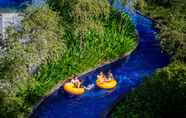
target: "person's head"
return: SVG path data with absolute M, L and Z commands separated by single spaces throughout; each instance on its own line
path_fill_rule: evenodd
M 77 75 L 73 75 L 72 78 L 74 79 L 76 76 Z
M 74 79 L 78 80 L 78 77 L 76 75 Z
M 103 75 L 103 72 L 101 70 L 100 75 Z

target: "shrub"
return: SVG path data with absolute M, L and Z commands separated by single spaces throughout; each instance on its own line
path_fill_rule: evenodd
M 70 42 L 68 39 L 68 44 L 72 44 L 73 46 L 75 43 L 79 43 L 82 47 L 85 34 L 88 30 L 93 28 L 95 30 L 99 32 L 102 32 L 103 28 L 103 25 L 102 20 L 107 19 L 108 15 L 109 17 L 110 9 L 111 9 L 109 3 L 108 4 L 107 0 L 88 0 L 90 1 L 84 0 L 64 0 L 60 1 L 48 0 L 49 5 L 55 10 L 60 12 L 63 19 L 64 23 L 63 25 L 68 35 L 72 35 L 71 36 Z
M 56 58 L 56 57 L 61 55 L 64 51 L 65 47 L 62 37 L 63 33 L 63 31 L 60 26 L 59 24 L 58 26 L 59 19 L 56 13 L 46 7 L 39 8 L 41 9 L 29 8 L 27 9 L 24 15 L 24 18 L 21 23 L 21 27 L 18 29 L 11 27 L 7 30 L 7 35 L 8 35 L 6 43 L 6 50 L 1 57 L 0 64 L 1 62 L 0 70 L 2 71 L 0 72 L 1 78 L 6 77 L 9 79 L 16 78 L 23 78 L 27 78 L 28 70 L 29 69 L 34 65 L 38 65 L 42 63 L 46 63 L 46 61 L 52 58 Z M 6 76 L 3 75 L 8 75 Z
M 166 51 L 172 58 L 174 60 L 178 60 L 185 61 L 186 59 L 186 55 L 185 51 L 186 47 L 186 18 L 184 13 L 186 12 L 185 8 L 186 4 L 186 2 L 181 0 L 167 0 L 163 1 L 145 0 L 143 1 L 147 1 L 143 7 L 143 9 L 140 9 L 137 5 L 136 7 L 141 10 L 142 13 L 153 18 L 154 19 L 156 23 L 156 27 L 160 29 L 159 38 L 161 43 L 162 49 Z M 162 4 L 163 5 L 156 4 L 157 1 L 159 3 L 163 2 L 167 3 L 168 2 L 171 4 L 167 6 Z M 140 4 L 140 3 L 138 0 L 138 4 Z
M 160 70 L 151 77 L 147 77 L 144 83 L 133 91 L 133 92 L 127 94 L 123 100 L 118 105 L 115 109 L 114 113 L 112 114 L 113 118 L 143 118 L 141 117 L 150 118 L 163 118 L 171 116 L 185 116 L 186 109 L 186 105 L 185 101 L 186 97 L 186 68 L 185 64 L 176 62 L 169 66 L 161 70 Z

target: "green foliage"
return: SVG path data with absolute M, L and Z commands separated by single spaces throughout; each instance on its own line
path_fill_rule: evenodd
M 166 8 L 170 7 L 181 6 L 186 3 L 185 1 L 181 0 L 137 0 L 140 1 L 144 1 L 148 3 L 149 5 L 153 5 L 152 4 L 157 6 L 161 6 Z
M 24 17 L 21 23 L 21 26 L 17 28 L 13 27 L 9 27 L 7 30 L 7 37 L 5 47 L 6 49 L 0 57 L 0 95 L 0 99 L 2 99 L 0 107 L 1 114 L 0 117 L 5 118 L 18 118 L 22 117 L 23 113 L 29 111 L 28 103 L 25 103 L 26 96 L 23 95 L 24 91 L 28 91 L 35 84 L 34 80 L 31 80 L 31 74 L 29 69 L 34 65 L 38 65 L 43 64 L 50 60 L 54 60 L 60 56 L 60 58 L 65 50 L 65 47 L 63 39 L 63 30 L 59 23 L 59 17 L 57 13 L 51 10 L 46 6 L 39 8 L 34 8 L 30 7 L 25 11 L 23 15 Z
M 16 97 L 3 97 L 3 99 L 1 99 L 0 104 L 0 114 L 1 112 L 0 117 L 3 118 L 22 118 L 24 117 L 22 113 L 21 112 L 22 108 L 21 110 L 22 103 L 23 101 Z
M 18 82 L 13 82 L 16 80 L 1 80 L 0 83 L 0 117 L 3 118 L 22 118 L 26 117 L 28 113 L 29 113 L 31 109 L 30 104 L 25 102 L 27 98 L 26 99 L 25 94 L 22 94 L 22 93 L 30 88 L 32 88 L 32 86 L 36 84 L 33 80 L 29 79 L 30 80 L 22 80 Z
M 48 0 L 49 5 L 55 10 L 60 12 L 64 22 L 63 26 L 64 26 L 66 31 L 72 38 L 70 44 L 73 42 L 73 44 L 76 43 L 81 43 L 81 47 L 83 42 L 85 34 L 88 30 L 93 28 L 98 31 L 101 32 L 103 29 L 102 25 L 103 25 L 101 21 L 105 19 L 109 16 L 110 10 L 111 9 L 109 3 L 108 4 L 107 0 L 59 0 L 61 1 L 55 0 L 57 1 L 52 0 Z
M 185 116 L 186 109 L 186 105 L 185 101 L 186 97 L 186 65 L 177 61 L 169 66 L 161 70 L 160 70 L 151 77 L 147 77 L 144 83 L 133 91 L 125 96 L 125 97 L 118 105 L 114 110 L 113 114 L 112 112 L 112 117 L 115 118 L 163 118 L 171 116 Z
M 173 60 L 178 60 L 185 61 L 186 59 L 186 55 L 185 51 L 186 47 L 186 19 L 185 15 L 186 11 L 185 6 L 186 8 L 186 1 L 180 0 L 174 0 L 156 1 L 148 0 L 146 1 L 144 6 L 143 9 L 140 9 L 142 13 L 151 17 L 155 20 L 157 24 L 156 27 L 160 29 L 160 33 L 159 35 L 161 43 L 162 48 L 170 55 L 171 55 Z M 165 2 L 165 3 L 169 2 L 171 4 L 167 6 L 166 7 L 167 4 L 163 5 L 165 4 L 158 5 L 160 4 L 156 4 L 156 2 Z
M 60 18 L 57 13 L 53 11 L 47 6 L 44 6 L 40 8 L 28 8 L 25 12 L 25 17 L 23 21 L 22 22 L 22 27 L 23 33 L 22 31 L 23 36 L 29 36 L 29 38 L 31 41 L 33 49 L 36 49 L 32 51 L 35 52 L 37 52 L 41 60 L 45 62 L 46 59 L 54 58 L 61 55 L 65 50 L 65 46 L 63 38 L 63 34 L 64 32 L 62 26 L 59 24 L 64 21 L 61 21 Z
M 74 18 L 76 18 L 72 20 L 84 20 L 79 18 L 85 17 L 84 18 L 86 19 L 92 17 L 96 18 L 100 17 L 99 18 L 104 16 L 108 16 L 108 15 L 110 11 L 110 6 L 107 0 L 101 0 L 103 1 L 97 0 L 88 0 L 90 1 L 84 0 L 58 0 L 54 1 L 52 0 L 48 0 L 49 5 L 55 10 L 65 14 L 60 14 L 67 17 Z M 72 16 L 76 14 L 77 16 Z M 64 13 L 65 12 L 67 13 Z
M 3 55 L 0 61 L 1 64 L 0 69 L 1 70 L 0 75 L 2 80 L 4 76 L 5 78 L 3 79 L 25 78 L 29 77 L 27 76 L 28 72 L 27 73 L 28 67 L 29 67 L 35 64 L 38 65 L 45 62 L 50 59 L 58 56 L 63 54 L 59 52 L 64 52 L 65 46 L 62 39 L 62 35 L 63 31 L 58 23 L 59 22 L 59 18 L 55 12 L 46 7 L 43 7 L 39 9 L 29 8 L 25 11 L 24 18 L 22 21 L 21 26 L 18 31 L 16 28 L 9 28 L 7 31 L 8 38 L 6 42 L 6 50 Z M 7 76 L 3 75 L 7 74 Z

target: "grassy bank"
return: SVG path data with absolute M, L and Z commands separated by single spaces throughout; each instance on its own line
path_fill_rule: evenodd
M 102 32 L 96 32 L 95 30 L 91 30 L 86 33 L 84 39 L 82 48 L 80 43 L 76 43 L 72 46 L 68 48 L 68 49 L 60 59 L 50 62 L 47 64 L 42 66 L 40 72 L 33 78 L 36 79 L 39 84 L 35 86 L 34 91 L 41 91 L 41 95 L 42 95 L 49 90 L 60 81 L 68 78 L 72 76 L 73 75 L 77 75 L 85 71 L 95 67 L 100 64 L 102 64 L 107 61 L 110 60 L 117 58 L 121 56 L 127 52 L 135 48 L 136 44 L 135 39 L 135 35 L 134 28 L 130 21 L 128 16 L 126 14 L 122 14 L 115 12 L 114 10 L 113 15 L 115 15 L 109 22 L 104 25 L 103 30 Z M 117 16 L 118 17 L 119 14 L 122 15 L 120 16 L 122 23 L 120 23 L 116 20 L 120 20 L 118 19 L 113 19 Z M 69 39 L 70 41 L 70 37 L 66 37 L 68 41 Z M 122 29 L 117 29 L 120 27 Z
M 25 18 L 23 20 L 19 29 L 13 28 L 9 28 L 7 32 L 8 37 L 6 43 L 7 51 L 3 54 L 6 56 L 1 59 L 0 74 L 1 79 L 0 84 L 4 88 L 0 88 L 0 97 L 1 101 L 0 108 L 0 117 L 7 118 L 19 118 L 26 117 L 31 110 L 33 105 L 34 105 L 53 87 L 60 81 L 64 80 L 75 74 L 79 74 L 87 70 L 105 62 L 119 57 L 136 47 L 136 36 L 134 28 L 127 15 L 113 10 L 106 0 L 62 0 L 58 1 L 48 0 L 49 7 L 45 6 L 40 8 L 35 8 L 29 7 L 23 14 Z M 33 75 L 30 71 L 36 66 L 39 66 L 37 73 Z M 28 40 L 21 40 L 26 39 Z
M 125 53 L 131 50 L 135 47 L 136 44 L 134 40 L 134 36 L 127 34 L 123 35 L 123 33 L 126 33 L 125 30 L 122 34 L 122 32 L 117 32 L 115 31 L 111 28 L 106 28 L 104 32 L 103 33 L 99 33 L 94 31 L 90 31 L 86 36 L 86 41 L 82 49 L 81 47 L 80 49 L 79 45 L 75 45 L 67 50 L 62 58 L 54 62 L 49 63 L 46 65 L 42 66 L 40 73 L 36 76 L 36 80 L 38 80 L 44 88 L 47 87 L 51 88 L 54 85 L 60 80 L 64 80 L 73 75 L 76 74 L 76 75 L 85 71 L 91 68 L 95 67 L 99 64 L 101 64 L 109 60 L 114 59 L 121 56 Z M 53 85 L 49 84 L 53 83 Z M 127 29 L 130 30 L 132 29 Z
M 158 36 L 160 40 L 162 48 L 165 51 L 171 56 L 171 64 L 167 67 L 160 69 L 150 77 L 147 77 L 142 85 L 137 88 L 132 92 L 127 94 L 121 101 L 113 110 L 110 117 L 117 118 L 143 118 L 161 118 L 177 116 L 184 117 L 186 116 L 186 105 L 184 101 L 186 98 L 186 83 L 185 85 L 186 78 L 186 74 L 185 72 L 186 68 L 186 64 L 185 59 L 186 55 L 185 51 L 186 47 L 186 18 L 185 12 L 186 2 L 181 0 L 164 0 L 160 1 L 156 0 L 139 0 L 141 1 L 136 0 L 133 7 L 141 11 L 142 14 L 151 17 L 156 23 L 156 27 L 160 29 Z

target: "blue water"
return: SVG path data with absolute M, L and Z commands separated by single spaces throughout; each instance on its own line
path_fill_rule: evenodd
M 0 12 L 5 12 L 9 11 L 7 12 L 14 11 L 19 11 L 26 7 L 27 5 L 31 5 L 31 4 L 35 6 L 36 6 L 40 5 L 44 3 L 44 0 L 0 0 Z
M 95 83 L 96 79 L 96 75 L 101 71 L 108 72 L 109 69 L 111 69 L 118 83 L 116 88 L 112 90 L 103 90 L 96 87 L 80 96 L 75 96 L 65 93 L 62 86 L 57 90 L 47 97 L 38 107 L 34 109 L 29 118 L 89 118 L 95 118 L 106 117 L 108 112 L 119 99 L 120 97 L 125 95 L 128 92 L 139 85 L 143 81 L 143 77 L 151 74 L 158 68 L 164 67 L 169 63 L 169 59 L 167 55 L 161 51 L 159 41 L 154 37 L 157 31 L 153 26 L 153 22 L 149 19 L 135 12 L 130 11 L 128 7 L 123 8 L 119 3 L 112 5 L 116 8 L 118 8 L 129 15 L 132 22 L 134 24 L 139 36 L 139 44 L 136 50 L 129 56 L 112 63 L 99 68 L 80 77 L 84 81 L 84 85 L 89 85 L 87 84 Z
M 29 4 L 33 1 L 31 0 L 0 0 L 0 7 L 3 8 L 14 7 L 18 7 L 24 4 Z

